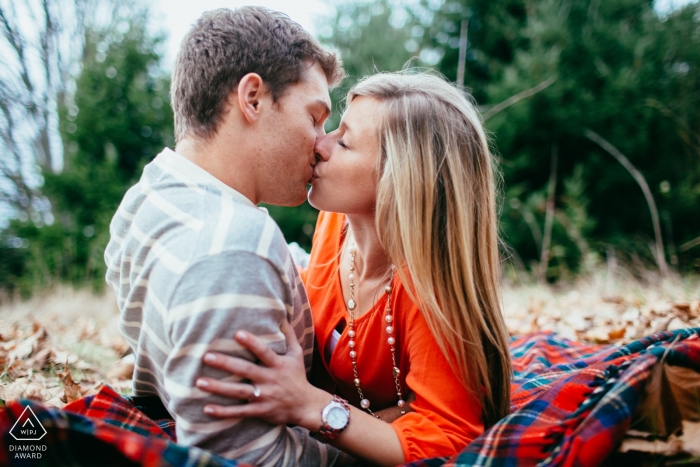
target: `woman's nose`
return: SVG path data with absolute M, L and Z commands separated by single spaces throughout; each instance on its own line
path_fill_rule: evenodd
M 333 133 L 321 136 L 316 139 L 314 150 L 317 156 L 320 160 L 327 161 L 330 155 L 332 141 L 331 143 Z

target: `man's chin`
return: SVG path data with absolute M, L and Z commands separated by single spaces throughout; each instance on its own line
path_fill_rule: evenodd
M 276 196 L 272 198 L 263 200 L 264 203 L 277 206 L 290 207 L 295 207 L 300 205 L 304 203 L 307 199 L 307 192 L 305 188 L 304 190 L 298 193 L 291 194 L 288 196 L 285 195 L 281 196 Z

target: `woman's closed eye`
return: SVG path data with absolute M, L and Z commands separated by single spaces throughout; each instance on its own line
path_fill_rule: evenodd
M 341 139 L 340 138 L 337 142 L 340 146 L 347 149 L 348 147 L 346 143 Z

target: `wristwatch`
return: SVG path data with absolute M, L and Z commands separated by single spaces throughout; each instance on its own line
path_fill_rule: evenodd
M 347 428 L 350 420 L 350 408 L 348 402 L 334 394 L 333 400 L 327 405 L 323 409 L 321 413 L 322 425 L 318 433 L 319 436 L 327 440 L 331 441 L 337 438 L 341 432 Z

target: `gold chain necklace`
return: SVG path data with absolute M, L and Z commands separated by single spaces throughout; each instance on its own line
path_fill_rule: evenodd
M 348 345 L 350 349 L 349 355 L 351 359 L 354 377 L 354 384 L 356 387 L 361 401 L 360 403 L 361 407 L 374 416 L 380 418 L 370 410 L 370 401 L 365 397 L 361 388 L 361 382 L 358 375 L 357 362 L 357 353 L 355 340 L 356 332 L 354 328 L 355 315 L 354 314 L 357 304 L 354 299 L 354 290 L 355 286 L 354 279 L 356 247 L 354 243 L 349 246 L 350 270 L 349 277 L 350 297 L 347 303 L 350 318 L 348 334 L 350 338 Z M 402 398 L 401 386 L 399 378 L 400 371 L 396 364 L 395 349 L 395 339 L 393 336 L 393 318 L 391 312 L 391 294 L 393 289 L 392 284 L 395 271 L 394 265 L 392 265 L 390 280 L 384 291 L 387 296 L 387 304 L 384 317 L 386 324 L 385 330 L 388 336 L 387 341 L 390 349 L 393 367 L 392 373 L 395 383 L 398 400 L 397 404 L 401 409 L 401 414 L 405 414 L 405 402 Z

